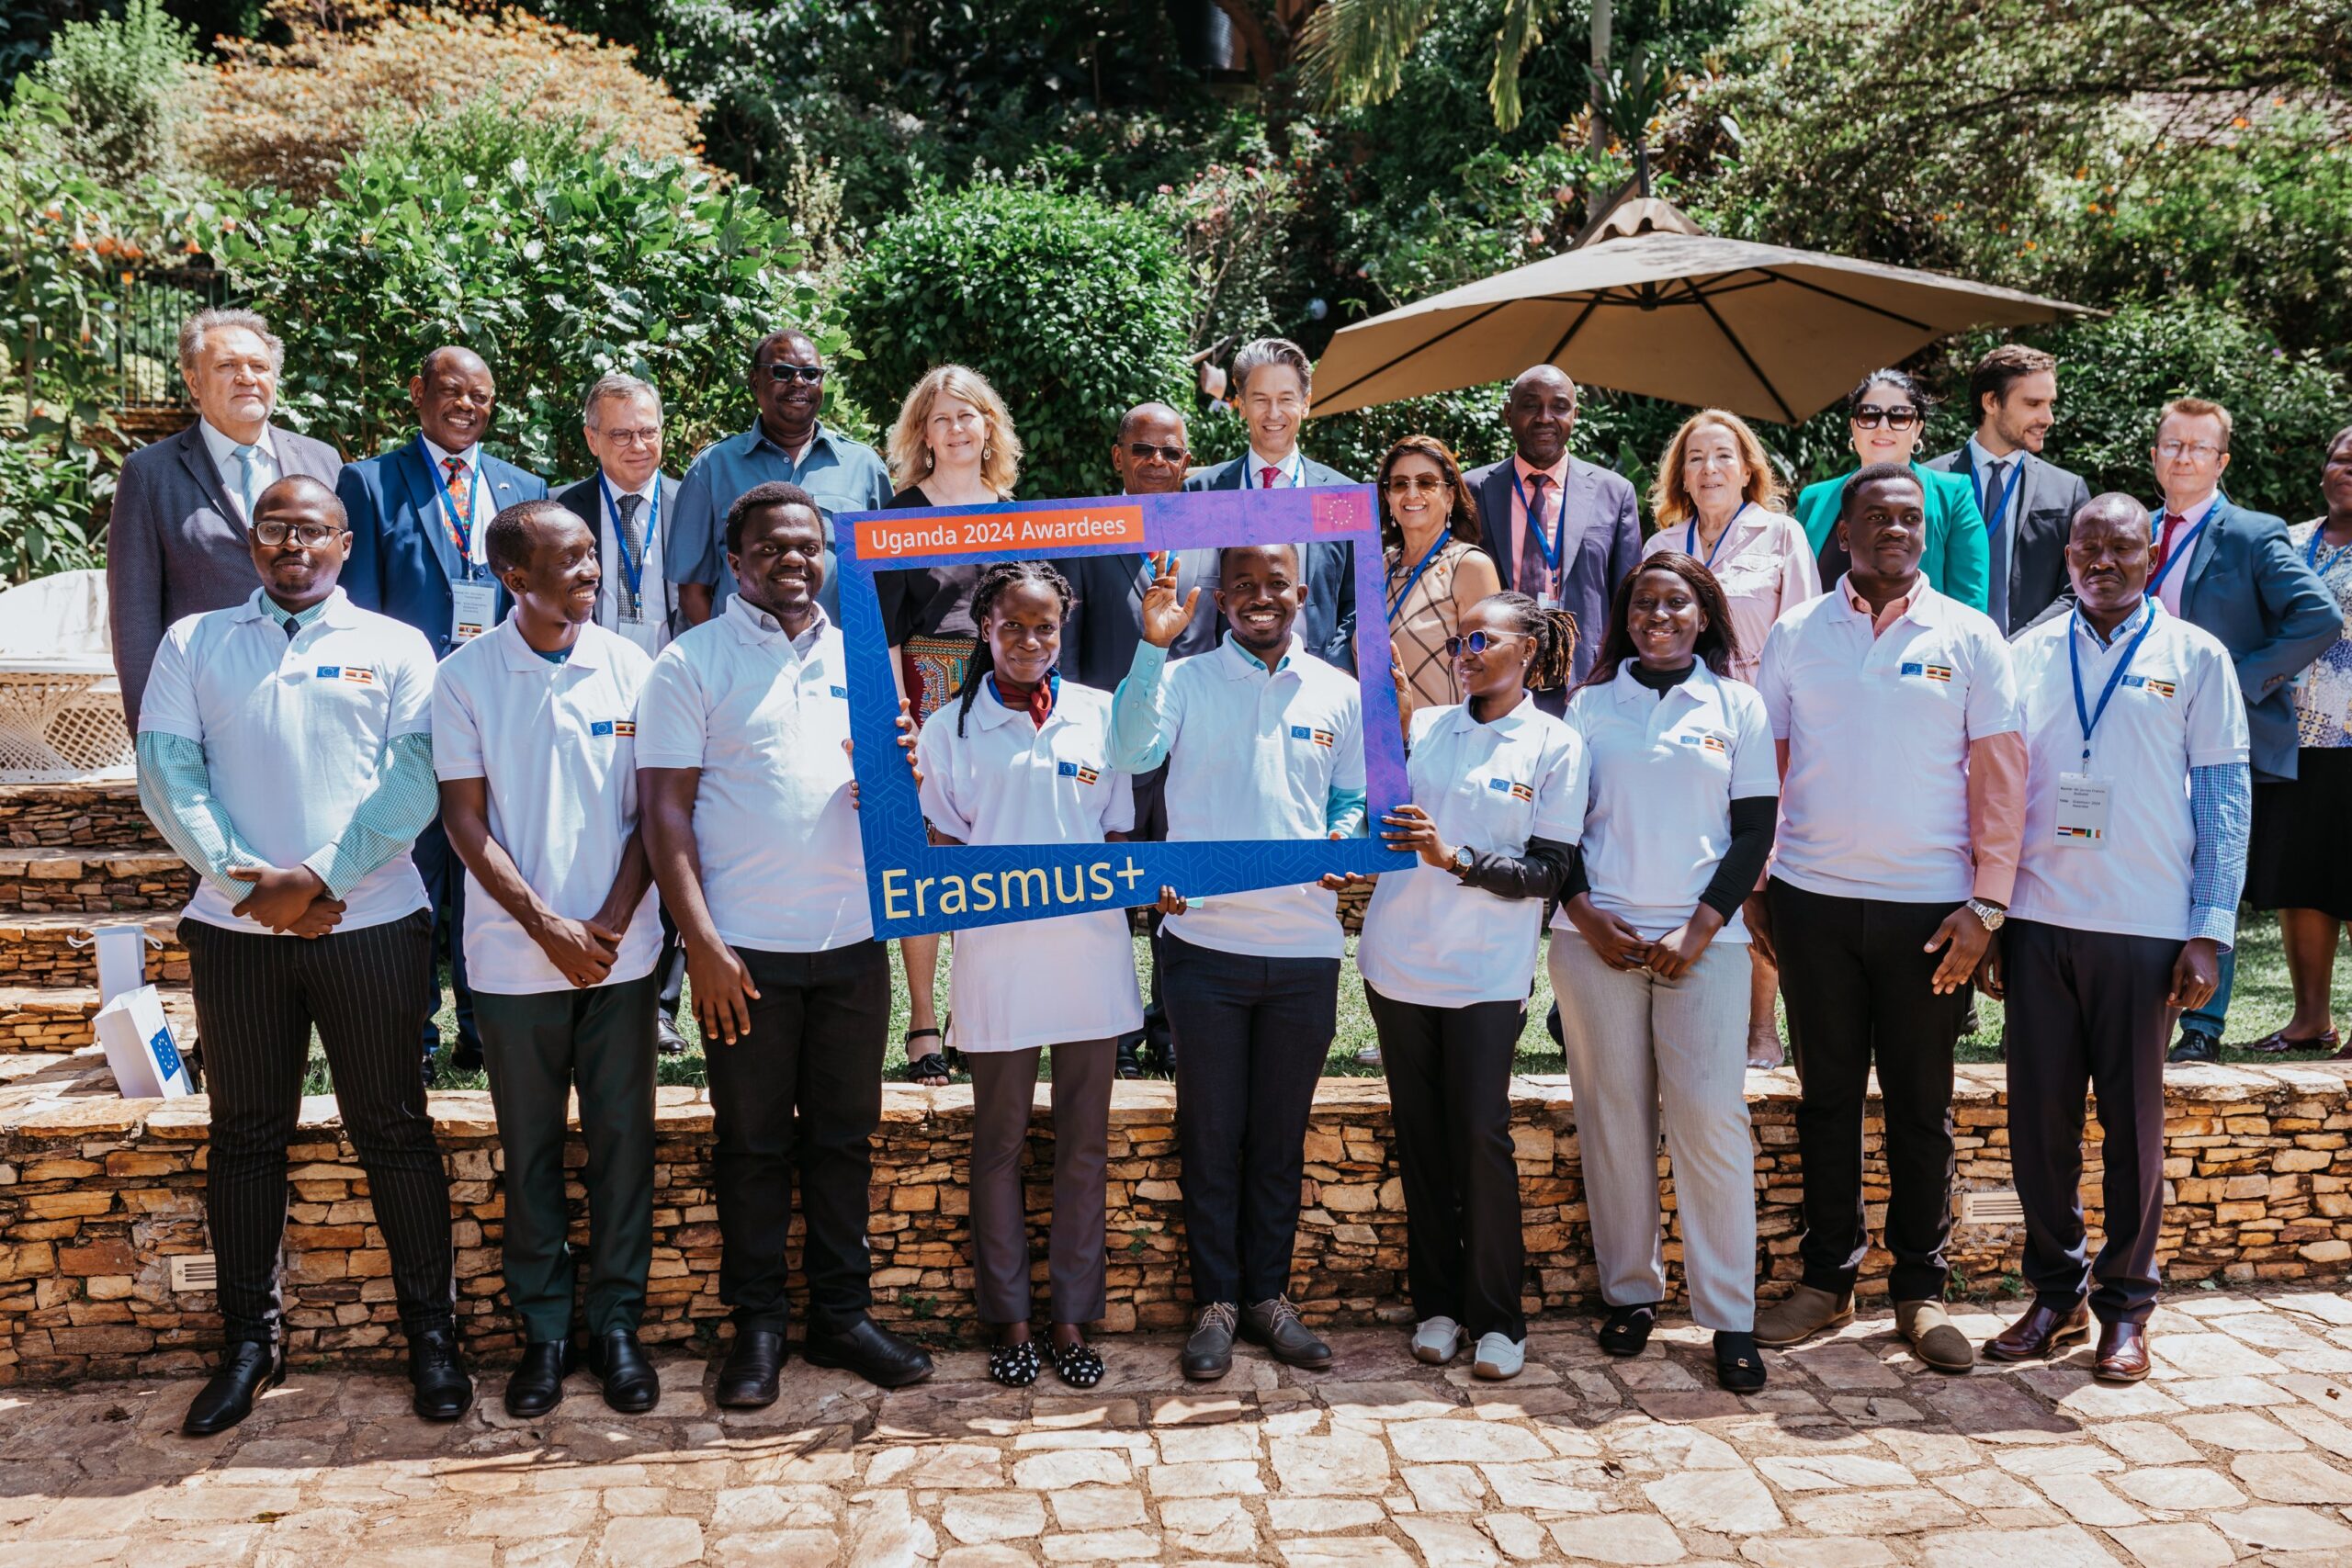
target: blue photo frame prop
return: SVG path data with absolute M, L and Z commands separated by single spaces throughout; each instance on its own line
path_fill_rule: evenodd
M 1193 898 L 1314 881 L 1325 873 L 1395 871 L 1413 859 L 1368 836 L 1339 840 L 1255 840 L 1101 844 L 932 845 L 924 829 L 918 791 L 897 739 L 897 697 L 873 575 L 877 570 L 1253 544 L 1353 544 L 1358 617 L 1356 634 L 1370 823 L 1409 798 L 1385 616 L 1383 558 L 1372 486 L 1118 496 L 837 514 L 834 525 L 855 774 L 875 936 L 882 939 L 1149 904 L 1164 884 Z M 967 889 L 963 911 L 938 914 L 935 892 L 953 877 Z M 974 882 L 987 877 L 996 907 L 975 913 Z M 1206 593 L 1196 614 L 1218 614 Z

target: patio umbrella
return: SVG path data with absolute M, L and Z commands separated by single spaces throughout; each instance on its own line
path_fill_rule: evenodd
M 1623 201 L 1566 252 L 1430 298 L 1340 330 L 1316 368 L 1314 412 L 1322 415 L 1512 378 L 1537 363 L 1555 363 L 1578 382 L 1792 424 L 1831 404 L 1871 369 L 1896 363 L 1938 339 L 1970 328 L 2018 326 L 2094 313 L 2073 304 L 1929 272 L 1710 235 L 1668 201 L 1645 197 Z

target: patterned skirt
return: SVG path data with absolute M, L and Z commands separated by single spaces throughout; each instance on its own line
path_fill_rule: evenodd
M 960 687 L 977 649 L 977 638 L 969 635 L 910 636 L 901 646 L 902 672 L 907 692 L 918 727 L 953 698 Z

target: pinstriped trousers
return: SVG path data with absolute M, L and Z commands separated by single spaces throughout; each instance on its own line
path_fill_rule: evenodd
M 453 1274 L 447 1176 L 433 1131 L 416 1056 L 429 964 L 431 918 L 422 909 L 399 919 L 311 940 L 237 931 L 184 919 L 178 935 L 187 950 L 211 1117 L 207 1206 L 226 1337 L 231 1343 L 274 1338 L 281 1314 L 277 1275 L 288 1200 L 287 1149 L 297 1129 L 310 1038 L 314 1023 L 328 1059 L 341 1119 L 365 1171 L 377 1220 L 389 1251 L 401 1325 L 407 1334 L 452 1323 Z

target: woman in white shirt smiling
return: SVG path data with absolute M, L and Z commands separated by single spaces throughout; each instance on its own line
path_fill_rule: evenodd
M 1717 1382 L 1731 1393 L 1755 1393 L 1766 1378 L 1753 1333 L 1756 1221 L 1753 1158 L 1744 1087 L 1748 965 L 1741 904 L 1756 887 L 1772 840 L 1778 779 L 1775 748 L 1761 695 L 1729 676 L 1738 642 L 1722 589 L 1698 558 L 1671 551 L 1651 557 L 1620 587 L 1600 656 L 1567 705 L 1567 722 L 1585 744 L 1589 778 L 1579 858 L 1568 879 L 1548 959 L 1561 1019 L 1603 1301 L 1611 1308 L 1599 1336 L 1605 1353 L 1630 1358 L 1644 1348 L 1665 1292 L 1657 1156 L 1661 1117 L 1670 1146 L 1692 1316 L 1713 1332 Z
M 1509 1086 L 1540 940 L 1543 906 L 1567 876 L 1583 810 L 1581 746 L 1565 724 L 1536 707 L 1530 687 L 1556 687 L 1567 679 L 1575 640 L 1573 619 L 1518 593 L 1494 593 L 1469 608 L 1445 643 L 1464 704 L 1414 710 L 1409 727 L 1408 775 L 1413 800 L 1383 818 L 1385 841 L 1418 854 L 1421 864 L 1379 876 L 1357 951 L 1388 1082 L 1407 1210 L 1410 1294 L 1418 1321 L 1411 1346 L 1419 1360 L 1442 1365 L 1475 1340 L 1476 1376 L 1509 1379 L 1524 1366 L 1521 1199 L 1510 1125 Z
M 1091 1388 L 1104 1372 L 1082 1329 L 1105 1313 L 1105 1179 L 1108 1112 L 1117 1037 L 1141 1028 L 1142 1012 L 1125 911 L 1107 909 L 1040 920 L 972 928 L 958 934 L 950 999 L 974 1083 L 970 1195 L 977 1309 L 999 1332 L 989 1363 L 993 1379 L 1014 1388 L 1033 1383 L 1043 1365 L 1031 1333 L 1030 1259 L 1021 1168 L 1040 1057 L 1051 1047 L 1055 1165 L 1050 1249 L 1052 1362 L 1065 1383 Z M 1109 768 L 1110 694 L 1062 680 L 1056 671 L 1071 592 L 1059 571 L 1039 560 L 990 564 L 974 585 L 971 605 L 978 643 L 956 695 L 922 728 L 916 750 L 922 809 L 939 842 L 964 844 L 1098 843 L 1124 838 L 1133 822 L 1129 776 Z M 1051 957 L 1050 980 L 1035 968 L 1040 954 Z

